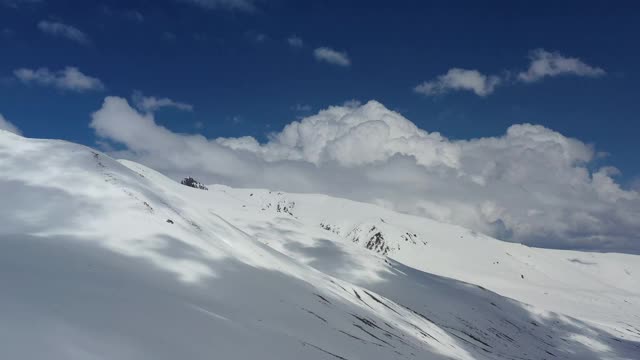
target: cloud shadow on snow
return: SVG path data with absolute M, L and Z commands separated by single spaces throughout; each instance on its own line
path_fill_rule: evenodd
M 424 326 L 425 321 L 445 332 L 446 336 L 433 335 L 443 342 L 449 341 L 471 353 L 485 353 L 488 357 L 528 352 L 523 358 L 538 359 L 544 354 L 552 358 L 572 357 L 581 359 L 634 358 L 640 351 L 640 344 L 607 334 L 584 323 L 550 314 L 546 319 L 535 316 L 522 305 L 475 286 L 428 274 L 392 262 L 391 270 L 379 274 L 385 281 L 358 284 L 370 290 L 358 289 L 359 295 L 366 306 L 358 306 L 351 288 L 328 292 L 278 271 L 256 268 L 231 258 L 212 260 L 196 248 L 175 238 L 163 236 L 163 245 L 156 250 L 172 261 L 194 261 L 215 270 L 217 277 L 203 277 L 192 283 L 166 279 L 171 273 L 160 271 L 146 260 L 127 257 L 87 243 L 54 237 L 43 239 L 26 236 L 2 236 L 4 251 L 0 254 L 3 282 L 13 290 L 0 300 L 9 324 L 16 327 L 13 336 L 23 334 L 34 341 L 30 344 L 12 342 L 8 349 L 16 354 L 49 354 L 48 358 L 68 358 L 66 351 L 91 353 L 110 348 L 110 354 L 126 359 L 170 359 L 186 355 L 181 351 L 188 351 L 190 358 L 205 358 L 213 353 L 236 358 L 249 358 L 269 353 L 278 358 L 298 357 L 325 359 L 331 357 L 317 348 L 350 359 L 349 355 L 399 351 L 406 355 L 420 348 L 438 358 L 437 353 L 402 331 L 402 321 Z M 326 241 L 318 241 L 319 248 L 300 247 L 305 253 L 318 255 L 315 266 L 328 271 L 334 266 L 348 266 L 351 255 Z M 384 324 L 379 315 L 391 312 L 396 323 L 388 324 L 384 331 L 363 326 L 356 317 Z M 243 347 L 233 346 L 236 336 L 248 339 Z M 346 260 L 342 264 L 322 262 L 326 257 Z M 54 332 L 60 335 L 54 342 L 49 338 Z M 74 345 L 82 348 L 69 350 Z
M 429 319 L 458 340 L 458 345 L 472 352 L 478 352 L 508 357 L 516 352 L 527 353 L 523 349 L 529 347 L 533 338 L 537 344 L 528 350 L 529 359 L 551 358 L 600 359 L 606 357 L 625 359 L 633 359 L 640 355 L 640 343 L 626 339 L 623 333 L 614 335 L 598 329 L 582 321 L 553 313 L 536 314 L 525 304 L 498 295 L 478 286 L 419 271 L 389 259 L 387 268 L 377 268 L 375 277 L 360 277 L 353 275 L 359 270 L 373 270 L 359 260 L 357 254 L 346 251 L 348 244 L 340 245 L 330 240 L 315 238 L 311 245 L 295 241 L 296 231 L 269 229 L 288 238 L 284 246 L 286 250 L 303 258 L 307 264 L 325 273 L 344 279 L 346 274 L 348 281 L 380 294 L 399 305 L 410 309 Z M 380 303 L 364 294 L 363 298 L 370 304 Z M 637 335 L 640 330 L 631 328 L 626 335 Z M 490 319 L 499 319 L 497 323 Z

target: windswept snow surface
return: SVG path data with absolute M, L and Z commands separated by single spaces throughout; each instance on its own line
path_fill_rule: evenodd
M 0 129 L 0 359 L 506 359 L 640 359 L 639 261 L 637 256 L 540 250 L 501 242 L 455 227 L 391 212 L 378 207 L 317 195 L 300 195 L 212 186 L 207 191 L 183 186 L 146 167 L 131 162 L 116 161 L 95 150 L 62 141 L 26 139 Z

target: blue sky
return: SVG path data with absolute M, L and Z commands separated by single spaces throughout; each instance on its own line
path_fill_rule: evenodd
M 0 128 L 39 138 L 59 138 L 97 147 L 114 156 L 139 162 L 177 179 L 192 175 L 204 183 L 328 194 L 366 202 L 463 226 L 503 239 L 537 246 L 606 251 L 640 252 L 640 164 L 637 160 L 640 105 L 640 46 L 640 6 L 630 2 L 546 1 L 450 1 L 136 0 L 132 1 L 0 0 Z
M 90 145 L 96 144 L 93 130 L 88 127 L 91 113 L 99 109 L 106 94 L 130 97 L 136 89 L 149 96 L 164 97 L 193 105 L 194 112 L 166 109 L 155 114 L 158 122 L 177 132 L 199 132 L 208 137 L 252 135 L 264 141 L 266 133 L 278 130 L 295 119 L 352 99 L 363 101 L 374 99 L 401 113 L 425 130 L 438 131 L 452 140 L 501 135 L 512 123 L 537 123 L 590 144 L 610 154 L 606 162 L 623 170 L 622 184 L 627 184 L 640 174 L 640 163 L 636 160 L 640 107 L 639 73 L 640 53 L 637 36 L 640 32 L 639 8 L 630 2 L 525 2 L 329 1 L 228 1 L 208 8 L 217 1 L 93 1 L 1 0 L 0 112 L 28 136 L 66 139 Z M 497 87 L 490 95 L 479 96 L 469 91 L 455 91 L 431 97 L 413 91 L 414 87 L 447 72 L 451 68 L 473 69 L 485 74 L 526 71 L 531 51 L 539 48 L 576 58 L 607 73 L 603 77 L 559 76 L 532 83 L 512 83 Z M 69 66 L 77 67 L 82 73 L 100 80 L 103 85 L 100 90 L 80 92 L 22 83 L 14 74 L 14 70 L 46 68 L 54 72 Z M 313 50 L 324 46 L 346 54 L 351 65 L 341 66 L 317 60 Z M 42 23 L 67 25 L 81 31 L 82 38 L 43 30 Z M 302 46 L 293 46 L 286 40 L 294 36 L 302 40 Z M 250 10 L 233 4 L 251 4 Z

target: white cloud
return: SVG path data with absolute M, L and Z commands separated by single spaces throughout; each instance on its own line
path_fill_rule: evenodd
M 124 145 L 127 151 L 113 154 L 146 164 L 176 178 L 193 175 L 209 183 L 221 183 L 239 187 L 265 187 L 288 191 L 323 193 L 392 206 L 398 210 L 458 224 L 508 240 L 543 246 L 603 250 L 640 251 L 640 196 L 637 192 L 623 189 L 615 180 L 615 169 L 607 167 L 591 172 L 596 155 L 589 145 L 541 126 L 526 124 L 513 125 L 502 136 L 455 141 L 421 129 L 398 113 L 386 109 L 382 104 L 372 101 L 360 106 L 335 106 L 288 125 L 280 132 L 271 135 L 267 143 L 262 144 L 252 137 L 208 139 L 199 135 L 178 134 L 156 124 L 152 114 L 141 114 L 130 107 L 124 99 L 109 97 L 94 115 L 91 125 L 100 138 Z
M 98 79 L 84 74 L 76 67 L 68 67 L 59 71 L 51 71 L 47 68 L 40 68 L 35 70 L 24 68 L 18 69 L 14 71 L 14 75 L 21 81 L 26 84 L 32 83 L 44 86 L 49 86 L 64 90 L 80 92 L 103 90 L 105 85 Z
M 245 11 L 250 12 L 256 10 L 255 3 L 258 1 L 254 0 L 179 0 L 184 2 L 188 2 L 206 9 L 220 9 L 218 8 L 233 10 Z
M 77 28 L 60 22 L 48 21 L 43 21 L 38 22 L 38 27 L 41 31 L 45 33 L 53 36 L 66 38 L 68 39 L 84 45 L 87 45 L 91 43 L 90 38 L 83 32 Z
M 156 111 L 164 107 L 168 107 L 177 109 L 185 111 L 193 111 L 193 105 L 181 102 L 178 102 L 168 98 L 158 98 L 151 96 L 145 96 L 142 92 L 138 91 L 134 91 L 132 96 L 132 100 L 137 109 L 144 112 L 151 113 Z
M 571 75 L 585 77 L 599 77 L 607 74 L 603 69 L 591 66 L 576 58 L 566 57 L 556 52 L 549 52 L 543 49 L 538 49 L 531 52 L 530 57 L 531 62 L 527 71 L 518 73 L 518 80 L 525 82 L 533 82 L 538 81 L 546 77 L 553 77 L 563 75 Z
M 444 94 L 451 91 L 471 91 L 480 96 L 485 96 L 494 92 L 496 86 L 502 81 L 499 76 L 488 76 L 483 74 L 476 70 L 469 70 L 457 68 L 452 68 L 445 74 L 439 76 L 433 80 L 425 82 L 415 87 L 414 91 L 428 96 Z
M 492 94 L 497 86 L 519 82 L 530 83 L 538 81 L 546 77 L 553 77 L 563 75 L 569 75 L 585 77 L 599 77 L 607 74 L 603 69 L 588 65 L 579 59 L 566 57 L 556 52 L 549 52 L 543 49 L 538 49 L 531 52 L 529 57 L 531 61 L 527 71 L 518 73 L 514 80 L 511 75 L 512 71 L 504 71 L 502 75 L 486 75 L 478 71 L 458 68 L 450 68 L 448 72 L 433 79 L 422 83 L 413 88 L 415 92 L 428 96 L 440 95 L 455 91 L 470 91 L 479 96 L 486 96 Z
M 346 52 L 340 52 L 327 47 L 321 47 L 315 49 L 313 54 L 317 60 L 340 66 L 346 67 L 351 65 L 351 61 L 348 56 Z
M 21 131 L 13 124 L 10 122 L 0 114 L 0 130 L 4 130 L 20 135 L 22 135 Z
M 287 41 L 290 46 L 300 48 L 301 46 L 302 48 L 304 44 L 303 39 L 297 36 L 292 36 L 288 38 L 287 37 Z

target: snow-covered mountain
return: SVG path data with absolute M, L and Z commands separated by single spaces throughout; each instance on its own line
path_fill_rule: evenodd
M 286 194 L 278 191 L 237 189 L 212 184 L 207 190 L 185 186 L 137 163 L 115 160 L 90 148 L 62 141 L 26 139 L 0 130 L 0 351 L 2 358 L 39 359 L 568 359 L 640 359 L 640 257 L 620 254 L 598 254 L 538 249 L 502 242 L 461 228 L 401 214 L 371 205 L 317 195 Z
M 550 310 L 592 321 L 625 332 L 627 322 L 632 321 L 637 329 L 640 312 L 640 257 L 636 255 L 555 250 L 535 248 L 497 240 L 470 230 L 420 217 L 401 214 L 373 205 L 319 195 L 295 194 L 252 189 L 232 189 L 215 185 L 214 191 L 223 191 L 238 199 L 243 210 L 252 209 L 268 210 L 271 204 L 290 204 L 291 215 L 266 210 L 258 222 L 254 217 L 247 223 L 243 214 L 228 213 L 235 223 L 258 238 L 269 242 L 271 246 L 293 257 L 300 257 L 290 243 L 302 243 L 308 247 L 316 246 L 321 238 L 335 243 L 352 242 L 419 270 L 479 285 L 511 298 Z M 263 222 L 262 228 L 275 227 L 275 231 L 254 231 Z M 301 232 L 294 237 L 282 236 L 288 231 Z M 630 314 L 636 314 L 635 318 L 630 319 Z

